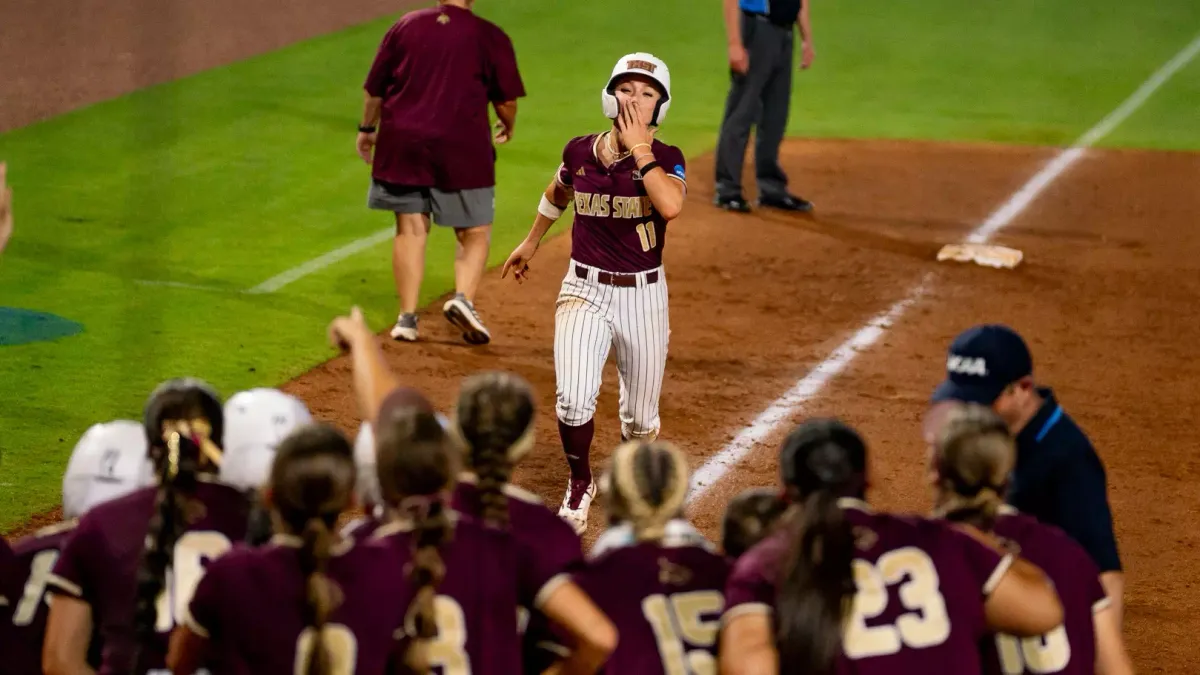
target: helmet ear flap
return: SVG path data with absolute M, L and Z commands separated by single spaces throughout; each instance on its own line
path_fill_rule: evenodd
M 619 105 L 617 96 L 607 87 L 601 91 L 602 107 L 605 116 L 610 119 L 617 119 L 619 112 Z

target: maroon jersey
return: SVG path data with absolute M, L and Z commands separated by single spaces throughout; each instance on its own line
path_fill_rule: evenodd
M 566 144 L 557 176 L 558 183 L 575 190 L 574 205 L 575 214 L 572 229 L 572 260 L 614 273 L 635 273 L 661 267 L 667 222 L 654 207 L 643 184 L 634 159 L 630 156 L 606 168 L 598 158 L 598 145 L 602 135 L 595 134 L 574 138 Z M 686 185 L 686 162 L 679 148 L 654 140 L 652 149 L 655 159 L 668 175 Z
M 491 141 L 488 102 L 509 102 L 525 95 L 511 40 L 500 28 L 467 10 L 451 5 L 409 12 L 392 27 L 383 40 L 365 83 L 367 94 L 384 99 L 373 164 L 373 178 L 391 183 L 408 186 L 434 187 L 446 191 L 492 187 L 495 183 L 495 152 Z
M 586 569 L 574 575 L 575 580 L 616 626 L 620 637 L 617 647 L 605 666 L 605 672 L 650 675 L 715 671 L 718 624 L 724 607 L 724 589 L 730 568 L 727 559 L 717 553 L 711 545 L 695 536 L 679 535 L 670 530 L 661 542 L 629 542 L 606 550 L 597 542 L 597 554 L 590 560 Z
M 42 649 L 48 611 L 47 587 L 52 570 L 67 539 L 77 526 L 77 521 L 72 520 L 44 528 L 16 542 L 14 548 L 16 577 L 19 581 L 18 593 L 11 603 L 11 619 L 0 630 L 11 636 L 0 639 L 0 643 L 12 646 L 5 653 L 4 662 L 0 667 L 0 672 L 18 674 L 41 674 Z
M 1007 570 L 1012 557 L 1002 555 L 940 521 L 873 513 L 861 500 L 841 500 L 847 520 L 854 529 L 857 548 L 853 566 L 858 591 L 842 637 L 843 654 L 837 670 L 842 674 L 874 675 L 942 672 L 968 675 L 981 673 L 979 642 L 987 633 L 982 602 Z M 738 560 L 727 584 L 725 621 L 744 613 L 774 611 L 777 583 L 793 544 L 787 527 L 756 545 Z
M 431 651 L 435 673 L 463 673 L 509 675 L 521 672 L 521 657 L 517 626 L 518 594 L 518 566 L 529 562 L 521 559 L 519 549 L 508 534 L 484 526 L 465 515 L 451 512 L 456 524 L 452 539 L 439 550 L 446 574 L 437 589 L 436 607 L 439 638 Z M 398 575 L 407 584 L 406 566 L 411 562 L 412 540 L 410 526 L 396 521 L 380 527 L 369 545 L 386 546 L 398 554 Z M 407 609 L 414 589 L 406 587 L 406 595 L 400 605 Z
M 128 675 L 137 649 L 135 625 L 136 580 L 158 488 L 145 488 L 95 507 L 84 516 L 64 547 L 51 575 L 49 585 L 53 592 L 80 598 L 91 606 L 93 619 L 104 646 L 99 674 Z M 172 583 L 165 585 L 159 599 L 156 640 L 141 649 L 142 671 L 164 668 L 169 635 L 179 618 L 185 615 L 188 603 L 207 563 L 223 555 L 246 536 L 249 508 L 248 497 L 234 488 L 211 482 L 200 482 L 196 487 L 191 509 L 192 520 L 175 545 Z
M 258 674 L 306 672 L 299 660 L 308 654 L 313 631 L 306 626 L 302 610 L 306 602 L 306 582 L 299 563 L 300 539 L 294 536 L 276 535 L 269 544 L 259 548 L 240 546 L 209 565 L 197 588 L 183 622 L 194 632 L 209 639 L 208 664 L 211 672 Z M 324 627 L 334 672 L 383 673 L 395 646 L 394 632 L 404 626 L 404 616 L 410 596 L 399 552 L 390 546 L 360 545 L 345 539 L 328 562 L 325 574 L 337 585 L 339 602 Z
M 526 549 L 523 555 L 534 563 L 521 571 L 523 576 L 522 587 L 533 594 L 533 606 L 538 605 L 566 574 L 583 565 L 582 541 L 572 527 L 545 506 L 537 496 L 508 483 L 505 487 L 509 510 L 509 530 L 519 545 Z M 456 509 L 477 518 L 482 511 L 476 479 L 473 475 L 463 474 L 456 486 L 453 503 Z
M 1100 571 L 1086 550 L 1058 528 L 1038 521 L 1009 507 L 1004 507 L 994 529 L 996 534 L 1017 545 L 1025 558 L 1042 569 L 1054 584 L 1064 608 L 1064 623 L 1044 636 L 1023 639 L 1000 634 L 984 641 L 984 665 L 986 673 L 1007 675 L 1092 674 L 1095 670 L 1095 639 L 1093 614 L 1107 605 L 1108 599 L 1099 579 Z
M 0 536 L 0 654 L 9 654 L 16 648 L 14 645 L 16 640 L 10 618 L 15 606 L 19 601 L 22 595 L 21 579 L 18 565 L 11 547 L 4 538 Z M 4 659 L 0 659 L 0 673 L 5 673 Z

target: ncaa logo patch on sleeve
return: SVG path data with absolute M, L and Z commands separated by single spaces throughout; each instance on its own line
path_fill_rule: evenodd
M 674 174 L 681 179 L 686 179 L 685 172 L 683 165 L 679 165 L 677 164 L 674 168 Z

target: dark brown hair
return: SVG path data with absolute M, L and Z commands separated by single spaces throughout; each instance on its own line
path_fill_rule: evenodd
M 149 457 L 153 461 L 158 486 L 153 514 L 150 519 L 136 579 L 134 627 L 137 644 L 130 666 L 134 673 L 142 672 L 142 647 L 156 639 L 157 601 L 165 586 L 167 570 L 173 567 L 175 544 L 189 527 L 189 509 L 200 474 L 215 474 L 220 460 L 219 440 L 223 429 L 222 407 L 218 394 L 204 382 L 189 378 L 169 380 L 159 385 L 149 397 L 144 410 L 143 420 L 147 435 Z
M 856 590 L 853 577 L 854 537 L 837 500 L 842 497 L 861 497 L 865 488 L 866 445 L 851 427 L 833 419 L 813 419 L 802 424 L 787 437 L 781 449 L 780 464 L 789 498 L 802 504 L 790 523 L 792 548 L 779 580 L 776 604 L 776 642 L 781 672 L 800 672 L 823 675 L 833 672 L 841 647 L 843 619 Z
M 722 548 L 725 555 L 731 558 L 738 558 L 768 535 L 786 510 L 787 504 L 776 489 L 764 488 L 752 488 L 743 491 L 734 497 L 727 505 L 722 524 Z
M 514 462 L 530 443 L 535 411 L 532 389 L 526 381 L 515 374 L 504 372 L 485 372 L 466 378 L 461 389 L 456 413 L 458 429 L 467 446 L 467 464 L 478 476 L 483 521 L 504 529 L 508 524 L 508 499 L 503 488 L 510 479 Z
M 951 521 L 968 523 L 984 530 L 992 530 L 1015 460 L 1014 442 L 1005 421 L 990 408 L 974 404 L 961 404 L 953 407 L 946 415 L 935 437 L 933 452 L 933 467 L 938 477 L 938 501 L 933 514 Z
M 300 537 L 299 562 L 305 581 L 304 623 L 313 631 L 305 663 L 307 675 L 325 675 L 333 670 L 330 651 L 325 643 L 324 629 L 330 615 L 341 601 L 340 590 L 325 574 L 336 542 L 335 530 L 338 517 L 352 504 L 356 473 L 351 446 L 343 434 L 333 427 L 323 424 L 312 424 L 297 429 L 279 444 L 269 481 L 272 511 L 283 531 Z
M 689 486 L 689 469 L 685 456 L 672 444 L 660 441 L 629 441 L 617 447 L 612 456 L 610 470 L 606 478 L 610 519 L 630 522 L 637 540 L 660 540 L 664 534 L 668 522 L 681 514 Z
M 439 549 L 453 537 L 453 523 L 445 500 L 458 472 L 461 450 L 444 428 L 430 407 L 415 400 L 411 390 L 400 389 L 387 396 L 381 406 L 376 427 L 377 470 L 384 500 L 403 519 L 411 520 L 413 528 L 413 551 L 409 574 L 416 591 L 408 612 L 412 640 L 404 657 L 408 667 L 415 673 L 430 673 L 428 652 L 430 641 L 437 636 L 435 601 L 438 587 L 446 573 Z

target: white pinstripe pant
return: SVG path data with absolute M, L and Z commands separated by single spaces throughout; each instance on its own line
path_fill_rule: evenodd
M 656 438 L 660 429 L 659 402 L 666 362 L 669 333 L 668 291 L 663 267 L 657 267 L 658 281 L 646 284 L 646 272 L 638 273 L 637 287 L 617 287 L 599 283 L 596 279 L 598 270 L 572 260 L 560 290 L 556 306 L 554 357 L 557 387 L 556 412 L 560 421 L 569 426 L 580 426 L 593 418 L 605 363 L 611 347 L 615 347 L 620 388 L 619 403 L 622 435 L 629 438 Z M 587 279 L 578 278 L 575 267 L 584 267 L 588 272 Z

